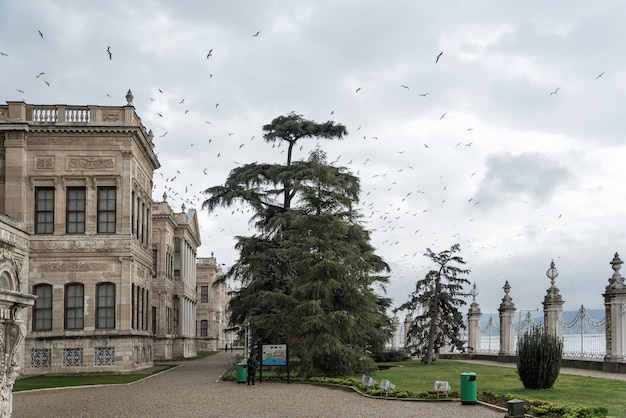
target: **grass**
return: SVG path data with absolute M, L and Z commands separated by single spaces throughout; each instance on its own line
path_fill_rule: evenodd
M 464 372 L 475 372 L 477 376 L 476 385 L 478 393 L 486 391 L 508 394 L 513 394 L 517 397 L 527 400 L 535 400 L 560 405 L 592 407 L 601 406 L 608 408 L 610 416 L 619 417 L 626 417 L 626 404 L 622 395 L 626 392 L 626 381 L 614 379 L 597 378 L 560 374 L 558 379 L 552 388 L 541 390 L 530 390 L 524 388 L 515 368 L 475 364 L 440 359 L 431 365 L 425 365 L 418 361 L 412 360 L 394 363 L 381 363 L 381 365 L 399 366 L 371 373 L 372 377 L 379 382 L 384 378 L 390 380 L 398 389 L 419 392 L 432 390 L 435 380 L 447 380 L 455 391 L 460 392 L 460 375 Z
M 142 379 L 170 368 L 175 367 L 172 362 L 186 361 L 193 360 L 215 354 L 217 352 L 198 352 L 196 356 L 188 358 L 183 358 L 164 361 L 155 361 L 155 368 L 150 369 L 148 373 L 124 374 L 99 374 L 77 375 L 65 375 L 55 376 L 47 375 L 18 378 L 14 384 L 13 388 L 13 392 L 40 389 L 63 387 L 97 385 L 122 384 L 131 383 Z

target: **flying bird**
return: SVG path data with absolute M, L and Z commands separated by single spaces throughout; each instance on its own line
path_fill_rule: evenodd
M 405 89 L 409 89 L 410 88 L 406 85 L 402 84 L 401 87 Z
M 419 94 L 419 96 L 423 97 L 427 97 L 425 96 L 429 95 L 428 91 L 427 93 L 423 93 Z
M 44 37 L 43 33 L 39 30 L 38 29 L 38 33 L 43 40 L 44 38 Z
M 206 58 L 209 59 L 212 55 L 213 48 L 212 50 L 211 48 L 207 54 Z
M 606 72 L 603 72 L 601 73 L 595 77 L 596 80 L 603 76 L 603 74 Z
M 169 133 L 167 131 L 161 135 L 160 136 L 160 137 L 164 137 Z
M 8 54 L 4 53 L 5 52 L 0 51 L 0 56 L 4 56 L 8 57 Z
M 42 72 L 40 72 L 37 76 L 36 74 L 36 78 L 38 78 L 46 73 Z
M 355 92 L 358 93 L 361 89 L 361 87 L 357 88 Z
M 560 88 L 561 87 L 557 87 L 554 91 L 550 92 L 549 95 L 553 95 L 557 94 Z
M 109 57 L 110 60 L 112 60 L 112 53 L 110 49 L 112 47 L 108 46 L 107 47 L 107 53 Z
M 443 53 L 443 51 L 439 53 L 436 57 L 436 62 L 437 64 L 440 59 Z
M 48 81 L 44 80 L 45 84 L 48 86 L 50 86 L 50 83 Z
M 22 90 L 18 89 L 15 90 L 18 92 L 23 94 L 26 93 Z
M 260 31 L 258 31 L 252 36 L 254 37 L 258 37 L 260 33 Z
M 446 113 L 443 113 L 440 118 L 441 121 L 446 115 Z

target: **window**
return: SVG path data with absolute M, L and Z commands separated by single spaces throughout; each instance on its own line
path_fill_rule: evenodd
M 86 197 L 86 189 L 83 187 L 71 187 L 67 189 L 67 203 L 66 226 L 67 233 L 72 234 L 85 234 L 85 219 Z
M 83 284 L 67 284 L 65 290 L 65 329 L 83 329 Z
M 54 188 L 50 187 L 39 187 L 35 189 L 35 234 L 53 234 L 54 218 Z
M 208 335 L 208 320 L 201 320 L 200 323 L 200 336 L 203 337 L 207 337 Z
M 175 277 L 179 277 L 180 275 L 181 261 L 181 239 L 179 238 L 175 238 L 174 241 L 174 275 Z
M 208 286 L 203 285 L 202 287 L 201 285 L 201 303 L 208 303 Z
M 152 260 L 152 276 L 153 278 L 157 277 L 158 261 L 158 251 L 157 249 L 153 249 L 152 252 L 153 259 Z
M 52 286 L 47 284 L 34 286 L 33 292 L 37 297 L 33 309 L 33 330 L 36 331 L 52 330 Z
M 116 233 L 116 187 L 98 187 L 98 233 Z
M 115 328 L 115 285 L 111 283 L 101 283 L 97 285 L 96 294 L 97 301 L 96 312 L 96 328 L 104 329 L 102 328 L 111 329 Z

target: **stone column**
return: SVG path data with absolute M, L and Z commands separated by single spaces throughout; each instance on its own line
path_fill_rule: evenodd
M 555 284 L 555 280 L 559 273 L 555 266 L 553 259 L 546 273 L 547 277 L 551 279 L 551 286 L 547 289 L 547 293 L 542 304 L 543 304 L 544 318 L 544 327 L 546 331 L 562 340 L 563 338 L 562 315 L 564 302 Z
M 404 347 L 405 349 L 409 348 L 407 346 L 409 338 L 409 331 L 413 320 L 409 312 L 405 318 L 404 325 Z
M 392 331 L 391 350 L 396 351 L 399 349 L 400 345 L 400 340 L 401 332 L 399 318 L 395 314 L 392 320 Z
M 512 354 L 514 349 L 514 318 L 516 309 L 509 293 L 511 288 L 507 280 L 503 287 L 505 294 L 499 307 L 500 329 L 500 347 L 498 355 L 501 356 L 507 356 Z
M 626 287 L 624 280 L 619 271 L 623 262 L 617 253 L 616 253 L 611 263 L 614 272 L 603 295 L 606 315 L 606 354 L 604 359 L 603 370 L 611 372 L 622 372 L 626 369 L 625 364 L 626 336 Z
M 476 284 L 474 283 L 471 293 L 473 300 L 470 306 L 468 314 L 468 352 L 473 353 L 480 350 L 481 334 L 481 325 L 480 325 L 482 314 L 478 304 L 476 301 L 476 297 L 478 293 L 476 289 Z
M 0 391 L 0 418 L 10 417 L 12 413 L 12 388 L 19 371 L 23 349 L 23 341 L 27 333 L 27 329 L 22 317 L 25 312 L 25 308 L 34 305 L 36 296 L 22 293 L 5 289 L 0 289 L 0 370 L 1 374 Z

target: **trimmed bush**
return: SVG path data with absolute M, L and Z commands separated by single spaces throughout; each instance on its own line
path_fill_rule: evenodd
M 559 375 L 563 349 L 562 341 L 555 335 L 550 333 L 542 326 L 535 326 L 527 331 L 524 335 L 520 337 L 517 346 L 517 370 L 524 387 L 528 389 L 546 389 L 551 388 L 556 381 Z

